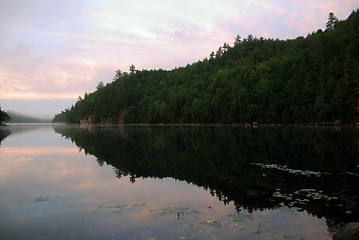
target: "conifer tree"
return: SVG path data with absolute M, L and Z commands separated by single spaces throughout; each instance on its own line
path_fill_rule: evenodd
M 338 21 L 338 20 L 335 16 L 333 12 L 330 12 L 328 18 L 328 22 L 326 24 L 326 30 L 333 30 L 335 26 L 335 25 Z

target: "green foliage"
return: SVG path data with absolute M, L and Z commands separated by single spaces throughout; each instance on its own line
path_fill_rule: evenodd
M 104 83 L 101 81 L 100 81 L 97 86 L 96 88 L 97 90 L 104 87 Z
M 333 14 L 329 15 L 326 31 L 319 30 L 315 33 L 292 40 L 285 40 L 257 38 L 251 35 L 243 39 L 237 34 L 233 48 L 226 43 L 210 54 L 209 58 L 171 71 L 160 70 L 136 70 L 134 65 L 130 65 L 130 74 L 117 70 L 113 79 L 114 81 L 79 99 L 75 105 L 59 114 L 53 120 L 71 123 L 79 123 L 81 119 L 93 123 L 242 123 L 248 122 L 271 123 L 331 123 L 335 122 L 354 123 L 358 121 L 359 77 L 359 24 L 359 13 L 357 9 L 344 21 L 338 21 Z
M 4 124 L 5 122 L 9 122 L 11 119 L 11 117 L 5 112 L 1 110 L 1 107 L 0 109 L 0 125 Z
M 330 12 L 328 17 L 328 21 L 326 25 L 326 29 L 329 30 L 333 30 L 335 26 L 335 25 L 338 21 L 338 20 L 334 15 L 334 13 Z

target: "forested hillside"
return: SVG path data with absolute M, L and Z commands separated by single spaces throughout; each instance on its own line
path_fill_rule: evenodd
M 291 40 L 279 40 L 259 38 L 250 35 L 246 38 L 236 37 L 233 47 L 226 43 L 207 58 L 187 66 L 168 71 L 164 70 L 145 70 L 137 71 L 132 64 L 129 73 L 117 71 L 113 81 L 105 86 L 99 83 L 97 91 L 80 97 L 75 105 L 55 116 L 54 122 L 64 121 L 68 123 L 78 123 L 82 120 L 92 123 L 250 123 L 353 123 L 358 122 L 359 76 L 359 11 L 355 10 L 345 21 L 338 21 L 333 14 L 329 15 L 326 31 L 319 30 L 308 35 Z

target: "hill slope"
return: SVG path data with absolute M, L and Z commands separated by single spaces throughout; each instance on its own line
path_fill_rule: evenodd
M 10 121 L 11 119 L 11 117 L 5 112 L 1 110 L 1 106 L 0 108 L 0 126 L 4 124 L 6 122 Z
M 320 30 L 305 37 L 299 37 L 293 40 L 280 40 L 256 38 L 251 35 L 242 40 L 238 35 L 233 47 L 225 44 L 202 61 L 169 71 L 161 70 L 151 70 L 135 71 L 133 65 L 129 74 L 118 71 L 113 82 L 104 86 L 99 85 L 98 90 L 79 99 L 75 105 L 55 116 L 54 121 L 64 121 L 70 123 L 78 123 L 82 120 L 91 123 L 198 123 L 241 123 L 248 122 L 271 123 L 298 123 L 331 122 L 353 123 L 358 121 L 359 77 L 359 11 L 355 10 L 345 21 L 339 21 L 327 28 L 324 32 Z
M 11 123 L 47 123 L 51 122 L 51 119 L 46 119 L 38 118 L 34 117 L 19 113 L 11 111 L 7 111 L 7 113 L 11 118 L 12 119 L 8 122 Z

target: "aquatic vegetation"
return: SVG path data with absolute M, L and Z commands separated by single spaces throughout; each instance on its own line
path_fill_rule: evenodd
M 251 215 L 247 215 L 238 213 L 238 214 L 232 216 L 231 214 L 231 216 L 235 222 L 243 223 L 247 223 L 248 220 L 253 219 L 253 216 Z
M 35 197 L 34 200 L 35 203 L 44 202 L 53 202 L 53 200 L 52 200 L 48 197 L 38 196 L 40 197 Z
M 106 206 L 100 205 L 99 204 L 98 209 L 112 209 L 114 210 L 113 213 L 119 213 L 123 211 L 125 209 L 129 209 L 133 208 L 134 209 L 142 207 L 147 206 L 147 203 L 134 203 L 132 204 L 125 204 L 110 206 Z M 149 212 L 153 212 L 157 210 L 154 209 L 150 209 Z
M 262 234 L 268 231 L 268 230 L 263 227 L 262 223 L 259 223 L 257 226 L 257 230 L 253 233 L 258 234 Z
M 121 209 L 121 210 L 128 206 L 127 204 L 122 204 L 124 205 L 111 206 L 105 207 L 108 208 L 114 208 Z
M 185 215 L 197 214 L 201 214 L 203 213 L 199 211 L 194 209 L 184 208 L 180 207 L 176 207 L 170 208 L 172 207 L 166 207 L 168 208 L 163 208 L 162 207 L 161 212 L 162 210 L 161 215 L 180 215 L 184 216 Z
M 308 189 L 300 189 L 291 193 L 287 194 L 285 193 L 281 193 L 281 189 L 276 189 L 276 191 L 271 195 L 274 197 L 279 198 L 283 198 L 283 200 L 287 201 L 286 205 L 283 201 L 278 205 L 281 207 L 287 207 L 291 210 L 294 210 L 299 211 L 304 209 L 302 207 L 298 207 L 298 205 L 306 205 L 309 201 L 318 200 L 324 200 L 328 202 L 338 200 L 338 197 L 333 196 L 329 196 L 325 194 L 324 194 L 322 190 Z
M 359 173 L 347 172 L 344 173 L 346 174 L 359 177 Z
M 220 222 L 216 221 L 207 220 L 207 221 L 200 222 L 200 224 L 211 227 L 217 228 L 221 228 L 222 226 Z
M 294 192 L 294 194 L 300 195 L 304 195 L 308 198 L 310 198 L 314 200 L 324 200 L 329 201 L 334 200 L 338 200 L 338 198 L 334 196 L 329 196 L 324 194 L 323 191 L 319 190 L 320 191 L 313 189 L 301 189 L 299 190 Z M 310 201 L 307 199 L 302 199 L 302 201 Z
M 289 168 L 286 166 L 275 164 L 254 163 L 253 163 L 250 164 L 254 165 L 259 166 L 263 168 L 270 169 L 274 169 L 287 172 L 293 174 L 297 175 L 301 175 L 310 177 L 311 176 L 320 177 L 322 173 L 323 174 L 330 174 L 328 173 L 324 173 L 307 170 L 303 170 L 293 169 Z
M 139 204 L 140 203 L 136 203 L 131 206 L 133 207 L 140 207 L 147 206 L 147 203 L 143 203 Z
M 116 209 L 118 210 L 114 211 L 114 213 L 118 213 L 122 211 L 122 210 L 128 206 L 127 204 L 122 204 L 124 205 L 113 206 L 109 206 L 105 208 L 112 209 Z

